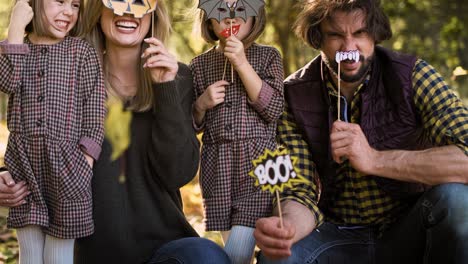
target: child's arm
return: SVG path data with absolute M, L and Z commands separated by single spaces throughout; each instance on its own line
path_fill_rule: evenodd
M 284 84 L 283 86 L 284 75 L 282 61 L 280 54 L 275 48 L 269 47 L 264 47 L 262 53 L 262 67 L 260 67 L 262 79 L 255 71 L 247 59 L 245 53 L 242 42 L 238 40 L 234 35 L 227 39 L 225 50 L 225 54 L 229 59 L 238 73 L 244 85 L 246 91 L 249 97 L 249 103 L 264 120 L 269 123 L 276 122 L 283 110 L 284 104 Z
M 0 91 L 9 94 L 14 94 L 17 90 L 21 89 L 22 84 L 21 81 L 21 74 L 24 62 L 24 55 L 29 54 L 29 45 L 23 44 L 23 40 L 26 26 L 31 20 L 33 16 L 33 12 L 27 0 L 18 0 L 13 8 L 8 33 L 8 40 L 0 42 L 0 77 Z
M 8 31 L 8 44 L 23 44 L 23 40 L 26 26 L 30 23 L 33 17 L 33 11 L 27 0 L 18 0 L 13 8 L 12 12 L 9 26 Z
M 262 85 L 262 80 L 255 71 L 248 61 L 246 57 L 243 43 L 233 35 L 226 39 L 226 44 L 224 50 L 224 54 L 230 61 L 233 67 L 239 75 L 240 79 L 241 79 L 250 100 L 255 101 L 258 99 Z
M 106 113 L 105 102 L 106 96 L 101 67 L 95 50 L 88 44 L 86 44 L 86 50 L 82 52 L 84 59 L 81 66 L 80 75 L 78 76 L 79 88 L 84 93 L 82 126 L 81 131 L 81 136 L 79 145 L 91 167 L 93 163 L 92 159 L 97 160 L 99 157 L 104 136 L 104 118 Z

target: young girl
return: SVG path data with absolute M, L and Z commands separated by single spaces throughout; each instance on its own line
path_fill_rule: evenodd
M 92 161 L 98 158 L 103 138 L 103 128 L 105 92 L 102 77 L 102 73 L 96 52 L 86 41 L 73 37 L 81 33 L 80 27 L 82 0 L 18 0 L 12 10 L 7 41 L 0 42 L 0 90 L 9 95 L 8 118 L 8 127 L 10 134 L 5 159 L 6 166 L 16 182 L 23 181 L 27 183 L 30 193 L 21 206 L 9 209 L 8 226 L 17 229 L 20 252 L 20 263 L 73 263 L 73 248 L 75 238 L 87 236 L 93 233 L 91 193 Z
M 217 45 L 193 59 L 190 65 L 193 74 L 196 97 L 193 109 L 193 114 L 196 128 L 203 131 L 200 181 L 204 200 L 206 230 L 231 231 L 223 233 L 225 248 L 233 263 L 250 263 L 255 245 L 253 234 L 256 219 L 271 215 L 272 202 L 271 195 L 254 186 L 255 179 L 247 174 L 253 169 L 252 160 L 256 159 L 267 149 L 274 150 L 276 146 L 275 140 L 276 122 L 283 109 L 283 74 L 282 61 L 279 53 L 275 48 L 254 43 L 255 39 L 263 32 L 265 25 L 265 11 L 262 6 L 257 17 L 249 17 L 245 20 L 239 17 L 222 19 L 219 23 L 216 19 L 207 19 L 205 12 L 200 11 L 197 22 L 200 24 L 202 37 L 209 43 L 217 43 Z M 235 6 L 235 0 L 226 0 L 226 6 Z M 231 80 L 231 66 L 235 71 Z M 234 35 L 230 33 L 231 28 L 235 29 Z

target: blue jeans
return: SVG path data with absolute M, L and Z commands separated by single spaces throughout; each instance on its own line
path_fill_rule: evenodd
M 172 241 L 164 245 L 155 252 L 148 264 L 203 264 L 216 264 L 231 263 L 229 257 L 222 248 L 215 243 L 207 239 L 196 237 L 192 237 L 188 238 L 184 238 Z
M 283 264 L 298 263 L 302 264 L 307 263 L 325 264 L 330 263 L 337 264 L 354 263 L 379 264 L 384 263 L 415 264 L 422 263 L 426 264 L 439 263 L 468 263 L 468 185 L 452 183 L 437 186 L 423 194 L 414 205 L 412 209 L 380 236 L 376 228 L 364 227 L 342 227 L 326 222 L 317 228 L 307 236 L 295 244 L 292 249 L 292 256 L 286 259 L 278 261 L 273 261 L 260 254 L 257 263 L 264 264 L 268 263 Z

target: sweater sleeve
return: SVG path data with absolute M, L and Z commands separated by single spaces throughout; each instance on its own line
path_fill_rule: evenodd
M 0 44 L 0 91 L 8 94 L 12 94 L 19 90 L 22 84 L 21 81 L 21 72 L 23 68 L 23 62 L 25 57 L 29 52 L 29 48 L 27 44 L 10 44 L 6 41 L 1 41 Z
M 175 81 L 156 84 L 153 87 L 155 94 L 155 103 L 153 107 L 152 136 L 151 146 L 149 149 L 149 161 L 151 167 L 154 171 L 153 175 L 168 189 L 178 189 L 193 179 L 197 172 L 199 160 L 199 144 L 192 126 L 192 116 L 191 112 L 193 97 L 193 91 L 192 78 L 187 65 L 179 64 L 179 71 Z

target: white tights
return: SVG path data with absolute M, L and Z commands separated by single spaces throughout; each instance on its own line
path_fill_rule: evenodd
M 42 231 L 41 227 L 34 225 L 30 225 L 25 227 L 17 229 L 17 235 L 19 246 L 19 264 L 73 264 L 74 239 L 62 239 L 47 235 Z
M 250 264 L 252 260 L 253 254 L 255 247 L 255 240 L 253 234 L 255 229 L 250 227 L 234 225 L 228 235 L 229 236 L 225 244 L 225 250 L 231 260 L 233 264 Z M 227 233 L 222 234 L 226 235 Z

